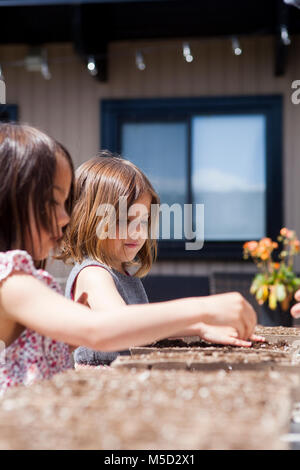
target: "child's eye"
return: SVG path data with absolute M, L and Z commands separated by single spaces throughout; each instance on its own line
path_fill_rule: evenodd
M 59 202 L 58 202 L 54 199 L 53 199 L 49 202 L 53 205 L 58 206 L 60 205 Z

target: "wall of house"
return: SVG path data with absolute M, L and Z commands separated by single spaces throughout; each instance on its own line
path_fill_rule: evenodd
M 284 162 L 284 224 L 300 233 L 300 107 L 291 103 L 291 82 L 300 78 L 300 37 L 294 37 L 290 47 L 287 70 L 283 77 L 274 77 L 274 38 L 270 37 L 242 38 L 243 55 L 237 57 L 233 55 L 230 41 L 222 39 L 190 40 L 194 60 L 191 64 L 184 62 L 182 55 L 182 42 L 178 40 L 142 42 L 120 42 L 111 44 L 109 51 L 109 79 L 107 83 L 99 83 L 89 75 L 85 67 L 74 53 L 71 44 L 47 45 L 50 69 L 52 76 L 51 80 L 45 80 L 39 73 L 27 72 L 21 63 L 27 52 L 27 46 L 8 45 L 0 47 L 0 59 L 7 85 L 7 103 L 19 105 L 19 119 L 44 130 L 66 145 L 73 157 L 76 166 L 96 153 L 101 145 L 99 103 L 102 98 L 143 98 L 242 95 L 282 94 L 284 98 L 283 158 Z M 253 271 L 253 265 L 245 262 L 183 262 L 162 261 L 154 266 L 152 272 L 164 274 L 176 273 L 190 275 L 209 274 L 215 271 Z M 56 262 L 49 265 L 49 270 L 63 281 L 70 268 Z M 144 52 L 146 70 L 142 72 L 135 67 L 135 51 L 141 48 Z M 296 266 L 300 272 L 300 259 Z

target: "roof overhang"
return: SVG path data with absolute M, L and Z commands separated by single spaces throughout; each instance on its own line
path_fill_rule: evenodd
M 251 35 L 274 35 L 276 39 L 275 53 L 276 59 L 275 69 L 278 76 L 284 72 L 288 47 L 283 47 L 280 37 L 280 25 L 285 24 L 288 28 L 290 34 L 300 33 L 300 9 L 287 5 L 281 0 L 161 0 L 0 0 L 1 27 L 0 32 L 0 44 L 23 43 L 33 46 L 54 42 L 73 42 L 76 50 L 83 59 L 91 55 L 98 56 L 104 63 L 108 44 L 113 41 L 126 40 L 219 37 Z

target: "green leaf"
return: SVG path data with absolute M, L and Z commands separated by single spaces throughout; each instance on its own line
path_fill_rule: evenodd
M 261 287 L 263 286 L 259 287 L 256 293 L 256 298 L 258 301 L 262 299 L 263 297 L 263 287 Z
M 286 290 L 284 285 L 282 284 L 277 284 L 276 287 L 276 296 L 279 302 L 281 302 L 285 299 L 287 294 L 286 295 Z
M 264 283 L 264 276 L 261 274 L 257 274 L 254 279 L 251 285 L 250 289 L 250 293 L 254 295 L 262 284 Z
M 275 310 L 277 306 L 277 300 L 275 292 L 275 290 L 271 291 L 271 292 L 269 296 L 269 308 L 273 310 Z
M 295 277 L 292 282 L 293 287 L 296 289 L 300 287 L 300 278 Z
M 292 294 L 295 290 L 295 288 L 293 286 L 289 285 L 287 285 L 287 289 L 290 294 Z

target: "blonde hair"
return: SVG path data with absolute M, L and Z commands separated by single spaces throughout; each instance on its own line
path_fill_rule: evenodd
M 115 156 L 108 151 L 102 151 L 95 157 L 85 162 L 77 169 L 76 174 L 74 193 L 74 204 L 71 219 L 65 232 L 60 254 L 57 258 L 67 262 L 76 262 L 81 263 L 86 256 L 111 267 L 112 260 L 108 251 L 107 239 L 101 239 L 99 232 L 99 218 L 97 211 L 100 205 L 111 205 L 119 216 L 119 199 L 123 197 L 127 198 L 128 208 L 143 194 L 148 193 L 151 197 L 151 204 L 160 204 L 159 197 L 144 173 L 131 162 L 122 158 Z M 134 276 L 143 277 L 148 273 L 157 255 L 157 244 L 156 239 L 151 239 L 150 234 L 152 225 L 158 222 L 150 219 L 148 226 L 148 237 L 137 255 L 136 259 L 125 266 L 140 265 Z

